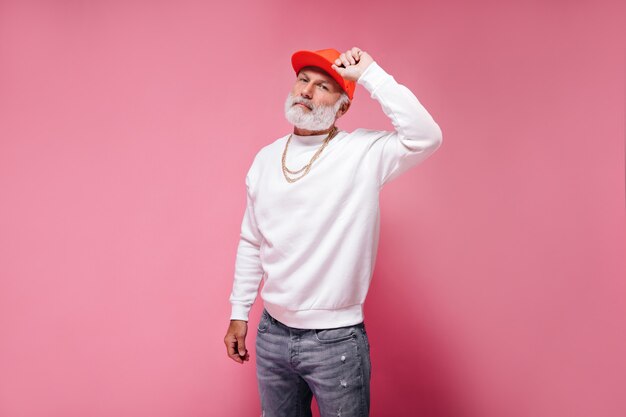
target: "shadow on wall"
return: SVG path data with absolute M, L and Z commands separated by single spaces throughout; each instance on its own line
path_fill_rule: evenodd
M 421 276 L 419 271 L 405 260 L 414 260 L 416 256 L 407 245 L 394 245 L 392 241 L 404 232 L 394 225 L 384 223 L 381 227 L 381 242 L 374 276 L 365 305 L 365 322 L 370 341 L 372 365 L 371 396 L 371 416 L 411 415 L 429 417 L 470 417 L 470 412 L 464 404 L 461 385 L 453 367 L 454 360 L 445 345 L 428 321 L 434 312 L 420 301 L 425 297 L 419 294 L 420 283 L 432 278 Z

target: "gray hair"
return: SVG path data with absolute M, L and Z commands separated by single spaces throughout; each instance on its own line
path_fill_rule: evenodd
M 350 99 L 346 92 L 344 91 L 343 90 L 340 97 L 338 100 L 337 104 L 339 104 L 338 109 L 345 105 L 349 104 L 350 103 Z

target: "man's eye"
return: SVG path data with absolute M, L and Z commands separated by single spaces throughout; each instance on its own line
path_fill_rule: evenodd
M 323 85 L 319 87 L 323 88 L 321 89 L 327 90 L 329 89 L 325 86 Z

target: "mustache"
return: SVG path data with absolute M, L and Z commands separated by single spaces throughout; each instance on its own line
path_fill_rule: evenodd
M 307 99 L 300 97 L 292 97 L 291 100 L 291 104 L 292 106 L 296 104 L 303 104 L 309 108 L 309 109 L 313 110 L 314 106 L 315 107 L 311 101 Z

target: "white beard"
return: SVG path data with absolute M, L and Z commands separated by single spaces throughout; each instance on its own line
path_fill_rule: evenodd
M 290 123 L 299 128 L 311 131 L 319 131 L 327 129 L 335 122 L 337 112 L 343 103 L 343 100 L 339 99 L 334 105 L 327 106 L 321 105 L 316 106 L 311 101 L 301 97 L 294 97 L 290 92 L 285 102 L 285 116 Z M 293 105 L 297 103 L 302 103 L 310 107 L 312 110 L 306 110 L 300 106 Z

